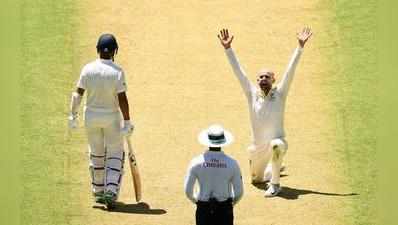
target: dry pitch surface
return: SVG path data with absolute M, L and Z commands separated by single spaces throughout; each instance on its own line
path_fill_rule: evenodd
M 245 194 L 243 199 L 235 208 L 235 225 L 294 224 L 343 224 L 343 218 L 346 213 L 344 206 L 352 196 L 340 196 L 350 192 L 340 172 L 342 166 L 334 153 L 334 124 L 330 117 L 334 107 L 325 90 L 324 77 L 333 75 L 328 73 L 328 60 L 324 53 L 329 51 L 322 33 L 333 27 L 329 20 L 332 10 L 316 0 L 270 1 L 149 1 L 139 3 L 135 1 L 107 1 L 78 2 L 81 15 L 76 64 L 80 66 L 95 58 L 95 42 L 101 32 L 112 32 L 118 37 L 120 48 L 116 61 L 123 66 L 128 78 L 129 89 L 128 94 L 136 129 L 133 139 L 143 180 L 143 204 L 135 205 L 129 170 L 125 171 L 120 199 L 125 205 L 118 207 L 115 212 L 108 212 L 94 207 L 89 190 L 89 178 L 87 157 L 83 157 L 87 142 L 82 141 L 82 157 L 72 168 L 76 173 L 75 179 L 81 186 L 79 205 L 82 213 L 71 218 L 70 224 L 105 225 L 181 225 L 194 224 L 195 207 L 184 197 L 183 182 L 188 162 L 205 149 L 197 143 L 197 135 L 200 130 L 215 122 L 221 123 L 235 134 L 236 142 L 224 151 L 239 160 L 243 174 Z M 285 190 L 281 197 L 265 200 L 262 190 L 250 184 L 246 147 L 250 141 L 249 120 L 246 101 L 238 83 L 234 76 L 216 36 L 219 28 L 227 27 L 235 36 L 233 46 L 242 64 L 252 79 L 261 66 L 273 69 L 278 76 L 282 73 L 296 45 L 295 32 L 305 25 L 311 25 L 315 32 L 302 57 L 288 99 L 285 121 L 289 149 L 285 161 L 288 169 L 281 180 Z

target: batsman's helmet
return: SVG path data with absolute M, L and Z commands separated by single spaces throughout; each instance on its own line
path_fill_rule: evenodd
M 96 48 L 97 48 L 97 52 L 110 52 L 115 50 L 117 53 L 118 47 L 118 45 L 115 37 L 111 34 L 103 34 L 99 37 L 98 42 Z

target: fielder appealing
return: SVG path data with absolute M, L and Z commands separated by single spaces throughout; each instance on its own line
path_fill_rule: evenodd
M 113 207 L 119 192 L 123 173 L 124 155 L 124 150 L 123 139 L 125 135 L 130 135 L 134 127 L 130 121 L 128 100 L 126 94 L 127 89 L 124 72 L 119 66 L 114 63 L 114 57 L 118 50 L 118 45 L 114 36 L 110 34 L 104 34 L 99 37 L 97 47 L 97 51 L 99 55 L 98 59 L 84 66 L 77 84 L 77 90 L 72 94 L 71 105 L 71 112 L 69 118 L 69 128 L 77 128 L 77 121 L 78 111 L 84 92 L 87 91 L 87 99 L 84 112 L 84 118 L 89 146 L 89 156 L 90 162 L 89 166 L 92 182 L 92 191 L 96 202 L 104 204 L 109 208 Z M 124 120 L 122 128 L 122 115 Z
M 312 34 L 310 28 L 304 28 L 297 36 L 299 45 L 295 50 L 286 70 L 280 82 L 274 87 L 275 77 L 273 72 L 267 69 L 262 69 L 257 76 L 257 80 L 258 88 L 250 82 L 241 66 L 231 47 L 233 36 L 230 36 L 227 29 L 221 30 L 218 36 L 235 74 L 239 81 L 248 101 L 251 122 L 252 134 L 252 145 L 248 148 L 252 183 L 270 182 L 269 186 L 265 193 L 266 197 L 276 196 L 281 191 L 280 180 L 280 172 L 283 158 L 287 150 L 287 143 L 285 139 L 285 133 L 283 124 L 285 104 L 289 88 L 293 78 L 294 73 L 305 44 Z
M 196 216 L 196 225 L 233 225 L 233 205 L 237 203 L 241 198 L 243 194 L 243 186 L 241 174 L 239 166 L 237 162 L 222 151 L 221 148 L 228 145 L 233 141 L 233 137 L 231 133 L 225 130 L 219 125 L 211 125 L 208 129 L 201 132 L 198 137 L 201 144 L 207 146 L 209 150 L 194 158 L 190 163 L 185 180 L 185 191 L 186 195 L 191 201 L 197 205 Z M 199 187 L 199 193 L 194 197 L 194 185 L 197 180 Z

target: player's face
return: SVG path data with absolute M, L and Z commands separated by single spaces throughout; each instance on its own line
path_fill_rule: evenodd
M 272 85 L 275 81 L 275 76 L 273 72 L 269 71 L 265 72 L 262 72 L 257 75 L 257 82 L 260 88 L 265 91 L 266 90 L 268 90 L 272 88 Z

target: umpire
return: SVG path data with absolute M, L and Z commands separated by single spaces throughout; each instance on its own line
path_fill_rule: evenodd
M 192 160 L 189 166 L 185 180 L 185 191 L 186 195 L 191 201 L 197 205 L 196 216 L 196 225 L 233 225 L 233 205 L 237 203 L 241 198 L 243 194 L 243 188 L 241 172 L 237 161 L 226 155 L 220 148 L 228 145 L 233 142 L 233 137 L 231 133 L 225 130 L 219 125 L 213 125 L 201 132 L 198 138 L 200 143 L 208 147 L 206 151 Z M 194 194 L 194 186 L 197 179 L 199 187 L 199 192 Z

